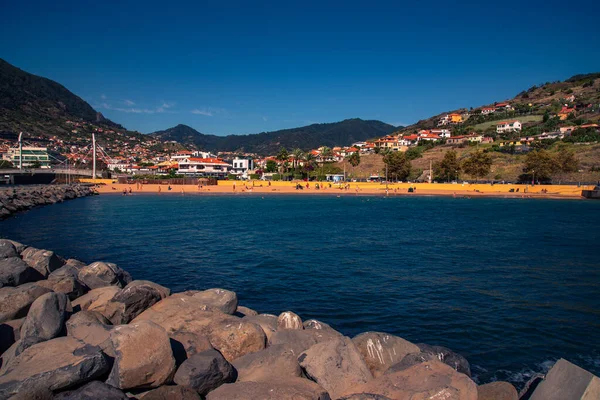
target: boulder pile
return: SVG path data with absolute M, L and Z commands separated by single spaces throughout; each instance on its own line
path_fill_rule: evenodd
M 28 210 L 35 207 L 52 204 L 81 197 L 89 196 L 96 193 L 92 186 L 75 184 L 70 185 L 47 185 L 21 186 L 0 188 L 0 220 L 4 219 L 15 213 Z
M 420 399 L 470 400 L 497 398 L 514 400 L 518 398 L 515 388 L 507 383 L 478 386 L 470 377 L 469 363 L 461 356 L 444 347 L 413 343 L 384 332 L 367 332 L 350 339 L 323 322 L 314 320 L 302 321 L 301 317 L 287 310 L 278 316 L 263 314 L 239 305 L 236 293 L 223 289 L 193 290 L 174 294 L 167 288 L 152 282 L 133 279 L 126 271 L 111 263 L 97 262 L 87 265 L 75 259 L 65 260 L 51 251 L 33 248 L 10 240 L 0 240 L 0 399 L 210 399 L 312 399 L 316 400 L 337 399 L 355 400 Z

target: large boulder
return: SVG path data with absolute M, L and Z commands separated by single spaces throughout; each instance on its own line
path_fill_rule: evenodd
M 422 353 L 430 354 L 436 357 L 440 361 L 450 366 L 457 371 L 465 374 L 470 377 L 471 375 L 470 366 L 468 361 L 462 355 L 458 354 L 447 348 L 442 346 L 435 346 L 421 343 L 417 344 L 417 345 Z
M 564 399 L 585 400 L 600 399 L 600 380 L 597 376 L 570 362 L 564 359 L 559 359 L 546 375 L 543 381 L 537 385 L 529 400 L 560 400 Z
M 80 341 L 69 337 L 60 337 L 31 346 L 13 360 L 0 376 L 0 398 L 7 398 L 28 387 L 44 387 L 54 391 L 58 391 L 84 383 L 102 375 L 109 371 L 109 364 L 105 356 L 99 348 L 87 345 Z
M 249 381 L 260 382 L 258 381 L 281 380 L 293 377 L 298 377 L 302 376 L 302 371 L 298 361 L 298 357 L 289 349 L 282 345 L 272 345 L 263 350 L 243 356 L 235 360 L 233 364 L 237 372 L 237 382 Z
M 365 393 L 376 395 L 385 396 L 391 399 L 433 399 L 456 400 L 477 400 L 477 386 L 466 374 L 459 373 L 447 365 L 437 361 L 428 361 L 414 366 L 410 368 L 390 374 L 385 374 L 371 381 L 348 390 L 345 395 Z
M 80 282 L 77 278 L 70 276 L 53 276 L 51 273 L 48 279 L 40 281 L 37 284 L 40 286 L 45 287 L 59 293 L 63 293 L 68 296 L 69 300 L 74 300 L 87 292 L 87 287 Z
M 64 265 L 50 273 L 49 277 L 66 277 L 68 276 L 76 278 L 78 276 L 80 269 L 86 266 L 86 264 L 78 260 L 74 259 L 68 259 Z
M 207 306 L 213 309 L 217 309 L 226 314 L 233 314 L 236 312 L 238 301 L 236 293 L 224 289 L 215 288 L 202 291 L 187 291 L 180 294 L 194 298 L 198 302 Z
M 417 353 L 409 353 L 400 361 L 388 368 L 384 373 L 389 374 L 404 370 L 409 368 L 415 365 L 423 362 L 432 361 L 440 361 L 435 355 L 428 353 L 423 353 L 419 352 Z
M 34 301 L 20 330 L 21 338 L 23 339 L 31 337 L 36 337 L 42 340 L 50 340 L 64 333 L 65 327 L 65 321 L 68 315 L 68 311 L 71 307 L 66 294 L 51 292 L 43 295 Z
M 243 320 L 249 322 L 259 325 L 263 330 L 266 336 L 267 340 L 270 340 L 271 336 L 277 331 L 277 323 L 278 317 L 273 315 L 267 314 L 262 314 L 258 315 L 247 315 L 243 317 Z
M 478 386 L 478 400 L 519 400 L 518 394 L 514 386 L 507 382 L 498 381 L 490 383 L 484 385 Z
M 266 400 L 281 400 L 285 399 L 304 400 L 330 400 L 331 398 L 327 392 L 317 384 L 307 379 L 299 378 L 290 378 L 280 381 L 258 382 L 238 382 L 230 384 L 225 384 L 221 386 L 207 395 L 206 400 L 253 400 L 257 399 Z
M 21 254 L 22 259 L 29 265 L 46 278 L 50 273 L 64 265 L 64 261 L 52 251 L 27 247 Z
M 19 254 L 13 243 L 11 241 L 4 239 L 0 239 L 0 259 L 16 257 L 20 256 L 19 255 Z
M 20 255 L 28 246 L 16 241 L 5 239 L 9 242 L 15 247 L 17 253 Z
M 67 335 L 75 338 L 89 345 L 99 346 L 107 355 L 114 357 L 115 353 L 110 338 L 110 334 L 113 327 L 107 323 L 106 319 L 102 316 L 93 312 L 85 311 L 80 311 L 72 316 L 66 323 Z
M 99 312 L 109 319 L 113 325 L 126 324 L 128 323 L 145 310 L 159 301 L 169 296 L 170 290 L 158 284 L 148 281 L 137 280 L 131 282 L 115 294 L 111 300 L 96 308 L 91 307 L 89 308 Z
M 375 377 L 382 375 L 389 367 L 402 360 L 407 354 L 412 353 L 419 352 L 420 348 L 416 345 L 397 336 L 379 332 L 366 332 L 355 336 L 352 340 L 360 352 L 370 370 Z
M 39 281 L 45 277 L 35 269 L 31 267 L 20 258 L 18 257 L 11 257 L 9 258 L 0 258 L 0 287 L 9 286 L 18 286 L 25 283 Z
M 208 350 L 203 352 L 195 354 L 189 358 L 178 368 L 173 380 L 176 384 L 194 389 L 199 394 L 203 396 L 225 383 L 230 383 L 235 381 L 235 372 L 231 364 L 216 350 Z
M 300 317 L 296 314 L 290 311 L 285 311 L 280 314 L 277 320 L 277 330 L 290 329 L 300 329 L 300 330 L 304 329 L 302 321 Z
M 372 375 L 360 353 L 351 339 L 347 337 L 340 337 L 329 341 L 320 343 L 311 347 L 299 356 L 298 359 L 300 365 L 308 377 L 327 390 L 331 397 L 338 398 L 349 389 L 360 384 L 364 384 L 373 379 Z
M 114 296 L 118 293 L 120 289 L 114 285 L 105 287 L 94 289 L 82 296 L 73 301 L 72 304 L 74 311 L 87 310 L 93 305 L 93 309 L 97 309 L 105 307 L 106 304 L 111 301 Z
M 177 331 L 169 333 L 169 336 L 174 357 L 178 366 L 193 355 L 208 350 L 212 350 L 213 348 L 209 340 L 206 336 L 191 332 L 183 331 Z
M 315 319 L 309 319 L 311 320 L 304 321 L 303 325 L 304 329 L 309 330 L 313 329 L 314 330 L 322 330 L 327 331 L 331 333 L 335 333 L 341 336 L 344 336 L 329 325 L 323 322 L 319 321 Z
M 21 318 L 26 316 L 32 303 L 40 296 L 51 291 L 51 290 L 32 283 L 27 283 L 16 287 L 6 287 L 0 288 L 0 322 L 4 322 L 9 320 Z
M 294 354 L 299 355 L 306 350 L 316 344 L 341 337 L 339 334 L 330 332 L 323 330 L 294 330 L 284 329 L 274 333 L 269 340 L 269 345 L 283 345 L 286 349 L 291 350 Z
M 200 396 L 192 389 L 177 385 L 165 385 L 147 392 L 141 397 L 144 400 L 201 400 Z
M 112 329 L 110 337 L 116 355 L 113 367 L 106 383 L 121 389 L 154 388 L 170 382 L 175 369 L 175 362 L 167 334 L 163 328 L 150 321 L 142 321 L 126 325 L 118 326 Z
M 258 312 L 254 310 L 247 307 L 238 305 L 236 311 L 234 315 L 239 317 L 241 318 L 245 316 L 254 316 L 258 315 Z
M 130 398 L 120 390 L 101 381 L 92 381 L 75 390 L 67 391 L 54 396 L 53 400 L 126 400 Z
M 219 311 L 207 311 L 208 307 L 203 302 L 185 294 L 175 294 L 164 299 L 154 305 L 135 318 L 133 322 L 148 320 L 156 323 L 164 328 L 169 334 L 178 331 L 186 331 L 207 337 L 214 348 L 220 351 L 229 362 L 246 354 L 261 350 L 265 347 L 266 338 L 262 329 L 258 326 L 243 319 L 225 314 Z
M 131 276 L 125 271 L 115 264 L 102 262 L 95 262 L 87 266 L 81 268 L 78 273 L 78 279 L 91 289 L 95 289 L 107 286 L 116 286 L 122 288 L 131 282 Z

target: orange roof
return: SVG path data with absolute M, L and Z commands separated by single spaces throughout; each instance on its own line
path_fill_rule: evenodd
M 416 134 L 411 134 L 413 135 L 408 135 L 403 137 L 403 139 L 408 140 L 412 140 L 410 141 L 416 140 L 420 137 Z
M 508 121 L 502 121 L 497 123 L 496 125 L 511 124 L 511 123 L 520 122 L 517 120 L 512 120 Z
M 511 105 L 508 103 L 498 103 L 497 102 L 496 107 L 505 107 Z
M 352 147 L 349 148 L 345 151 L 348 152 L 357 152 L 358 150 L 358 148 Z
M 190 157 L 189 160 L 195 162 L 207 163 L 211 164 L 215 164 L 228 165 L 227 163 L 220 159 L 216 158 L 200 158 Z

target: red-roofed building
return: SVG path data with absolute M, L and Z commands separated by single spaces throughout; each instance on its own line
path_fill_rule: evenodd
M 178 174 L 191 175 L 222 178 L 226 177 L 231 166 L 223 160 L 216 158 L 207 158 L 189 157 L 179 161 L 178 167 Z
M 522 127 L 522 124 L 517 120 L 512 120 L 510 121 L 502 121 L 497 123 L 496 125 L 497 129 L 497 133 L 516 132 L 521 131 Z

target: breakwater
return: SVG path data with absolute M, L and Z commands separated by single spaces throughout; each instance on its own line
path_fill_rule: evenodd
M 33 248 L 11 240 L 0 240 L 0 398 L 109 399 L 143 398 L 147 400 L 168 398 L 179 399 L 378 399 L 433 398 L 456 399 L 518 399 L 517 390 L 507 382 L 496 382 L 479 386 L 470 378 L 470 365 L 465 358 L 449 349 L 433 345 L 412 343 L 400 337 L 381 332 L 364 332 L 352 338 L 346 337 L 325 323 L 317 320 L 304 320 L 289 310 L 278 315 L 262 314 L 239 304 L 236 293 L 223 289 L 190 290 L 173 294 L 168 288 L 149 281 L 133 279 L 127 271 L 112 263 L 96 262 L 89 264 L 73 259 L 66 260 L 50 250 Z
M 53 204 L 81 197 L 89 196 L 95 194 L 94 188 L 89 185 L 42 185 L 28 186 L 0 187 L 0 220 L 9 217 L 15 213 L 28 210 L 35 207 Z

